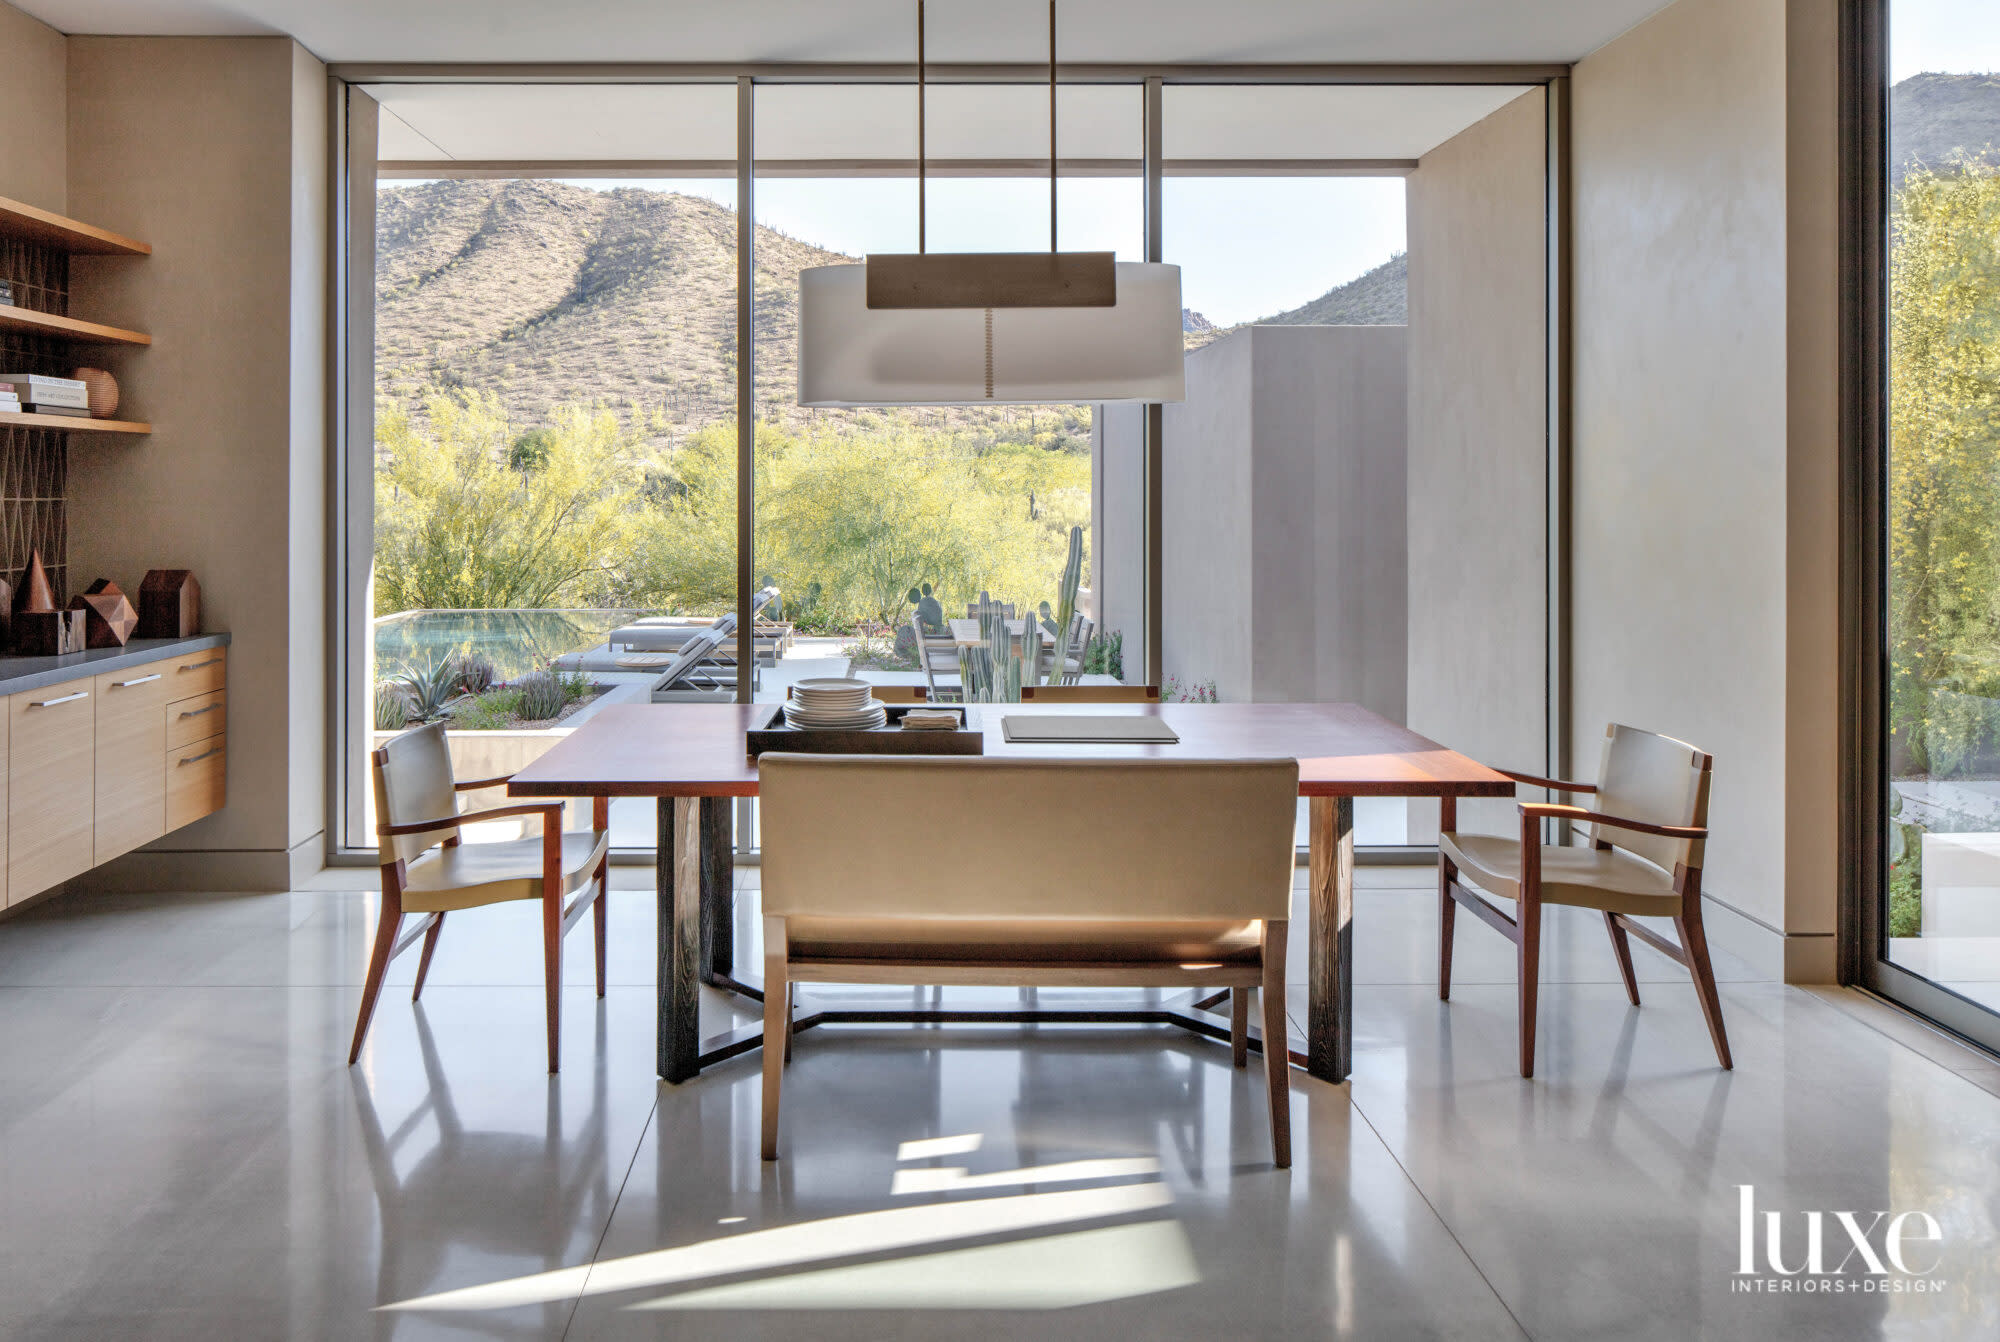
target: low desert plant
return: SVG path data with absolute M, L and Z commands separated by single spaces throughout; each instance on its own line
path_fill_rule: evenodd
M 1107 674 L 1122 682 L 1124 675 L 1122 659 L 1122 631 L 1112 631 L 1093 640 L 1083 660 L 1083 672 L 1093 674 Z
M 498 680 L 497 670 L 491 661 L 479 654 L 467 654 L 460 657 L 457 662 L 460 685 L 464 692 L 471 695 L 482 695 L 491 689 Z
M 408 725 L 410 717 L 409 699 L 401 686 L 390 681 L 382 681 L 375 686 L 373 707 L 374 725 L 375 730 L 389 732 L 400 731 Z
M 1164 702 L 1198 703 L 1219 703 L 1219 696 L 1215 681 L 1182 681 L 1177 677 L 1169 676 L 1162 686 L 1161 697 Z
M 561 678 L 554 671 L 538 671 L 523 677 L 512 686 L 519 696 L 518 713 L 523 720 L 542 721 L 558 717 L 571 698 Z

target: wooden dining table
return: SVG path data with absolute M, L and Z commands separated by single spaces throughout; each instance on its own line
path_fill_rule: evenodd
M 1505 776 L 1353 703 L 1053 705 L 970 705 L 968 726 L 983 731 L 985 755 L 1010 758 L 1222 759 L 1297 758 L 1300 796 L 1309 799 L 1310 884 L 1305 1048 L 1290 1053 L 1315 1078 L 1338 1083 L 1350 1073 L 1352 1033 L 1353 803 L 1357 797 L 1438 798 L 1448 828 L 1460 797 L 1512 797 L 1515 784 Z M 658 800 L 658 1075 L 671 1082 L 686 1081 L 708 1065 L 760 1046 L 760 1030 L 746 1023 L 707 1041 L 700 1037 L 699 989 L 703 983 L 761 1001 L 761 986 L 735 969 L 731 799 L 758 795 L 758 762 L 746 753 L 745 732 L 769 716 L 769 704 L 637 704 L 606 707 L 509 780 L 508 793 L 518 797 L 649 797 Z M 1226 1040 L 1227 1023 L 1211 1013 L 1214 1000 L 1151 1000 L 1101 1009 L 983 1010 L 917 1006 L 894 1011 L 801 1002 L 793 1030 L 829 1023 L 1062 1021 L 1170 1023 Z M 1178 743 L 1024 744 L 1005 740 L 1003 717 L 1051 713 L 1160 717 L 1179 737 Z

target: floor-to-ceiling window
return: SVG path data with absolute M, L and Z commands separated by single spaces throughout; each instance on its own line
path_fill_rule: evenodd
M 365 442 L 373 520 L 348 557 L 367 584 L 350 632 L 345 841 L 369 847 L 364 749 L 402 722 L 444 718 L 467 768 L 494 774 L 518 767 L 596 705 L 663 697 L 658 678 L 680 639 L 737 609 L 739 303 L 753 309 L 753 590 L 774 592 L 746 648 L 755 699 L 777 700 L 800 675 L 843 669 L 886 683 L 928 681 L 908 637 L 913 613 L 959 616 L 982 592 L 1025 613 L 1062 605 L 1069 537 L 1082 540 L 1076 603 L 1092 634 L 1078 675 L 1164 682 L 1174 698 L 1357 700 L 1402 720 L 1412 588 L 1405 574 L 1409 271 L 1404 206 L 1411 173 L 1524 91 L 1502 86 L 1233 85 L 1169 81 L 1159 90 L 1161 259 L 1181 266 L 1190 394 L 1163 423 L 1161 570 L 1148 572 L 1144 417 L 1136 406 L 1050 405 L 820 409 L 797 404 L 797 272 L 918 246 L 918 95 L 914 85 L 757 76 L 750 93 L 754 284 L 739 294 L 738 84 L 376 83 L 379 128 L 367 150 L 372 417 Z M 925 103 L 924 244 L 932 251 L 1037 251 L 1051 245 L 1047 85 L 933 79 Z M 1062 85 L 1055 243 L 1145 260 L 1148 87 L 1138 82 Z M 1359 808 L 1363 845 L 1424 843 L 1411 809 L 1389 800 Z M 726 664 L 667 689 L 667 697 L 731 699 L 737 678 Z M 613 807 L 618 847 L 651 845 L 647 806 Z M 1484 266 L 1540 275 L 1540 231 Z M 1161 661 L 1146 666 L 1148 586 L 1159 578 Z M 1545 687 L 1522 680 L 1512 701 L 1542 729 Z M 1449 282 L 1432 330 L 1459 327 L 1450 307 L 1480 288 Z M 1269 371 L 1246 396 L 1230 389 L 1232 359 Z M 1531 199 L 1540 192 L 1540 152 L 1518 168 Z M 1541 573 L 1506 578 L 1539 594 Z M 1500 762 L 1541 765 L 1515 749 Z
M 1964 0 L 1890 0 L 1887 7 L 1886 276 L 1886 620 L 1886 887 L 1869 912 L 1865 954 L 1891 969 L 1875 982 L 1963 1028 L 1999 1029 L 1960 1009 L 1966 1005 L 2000 1013 L 2000 8 Z
M 378 129 L 373 214 L 373 518 L 370 574 L 356 748 L 416 722 L 444 721 L 460 772 L 492 777 L 520 768 L 604 704 L 645 697 L 678 638 L 734 608 L 735 522 L 731 501 L 705 494 L 712 471 L 733 472 L 736 407 L 735 85 L 400 85 L 373 87 Z M 613 805 L 619 844 L 651 844 L 651 810 L 641 801 Z M 348 842 L 366 847 L 371 797 L 364 785 L 348 819 Z

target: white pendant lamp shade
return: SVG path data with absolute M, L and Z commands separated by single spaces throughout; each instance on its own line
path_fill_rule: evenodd
M 857 264 L 809 268 L 800 272 L 799 339 L 799 405 L 817 407 L 1173 402 L 1185 399 L 1180 267 L 1166 264 L 1117 263 L 1117 302 L 1111 307 L 1042 307 L 939 309 L 871 309 L 866 305 L 866 266 Z

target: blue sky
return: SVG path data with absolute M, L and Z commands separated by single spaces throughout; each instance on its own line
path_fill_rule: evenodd
M 1892 0 L 1890 7 L 1891 31 L 1891 78 L 1897 82 L 1919 72 L 1980 73 L 2000 71 L 2000 0 Z
M 1183 302 L 1222 326 L 1268 316 L 1305 302 L 1385 261 L 1405 247 L 1404 184 L 1400 178 L 1202 178 L 1169 178 L 1164 203 L 1166 259 L 1183 267 Z M 755 207 L 759 222 L 814 244 L 850 254 L 916 250 L 917 191 L 912 179 L 770 179 L 757 182 Z M 1034 250 L 1048 244 L 1048 183 L 1042 178 L 933 179 L 928 188 L 928 246 L 934 250 Z M 1066 178 L 1059 189 L 1059 243 L 1066 249 L 1115 251 L 1122 259 L 1139 260 L 1143 245 L 1141 188 L 1137 178 Z M 735 208 L 733 180 L 580 181 L 589 187 L 639 186 L 705 196 Z

